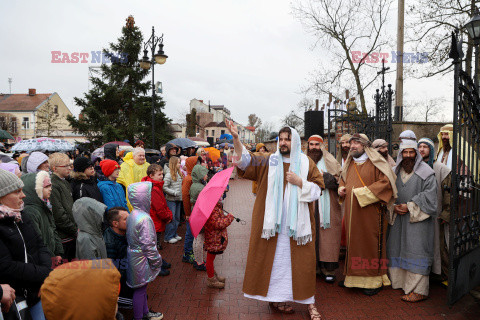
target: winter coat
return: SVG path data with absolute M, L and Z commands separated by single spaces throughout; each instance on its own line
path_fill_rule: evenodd
M 141 181 L 141 179 L 147 175 L 147 169 L 150 163 L 146 162 L 142 165 L 137 165 L 133 159 L 133 155 L 130 151 L 123 159 L 125 161 L 121 165 L 120 173 L 116 181 L 121 184 L 127 189 L 129 185 Z M 132 211 L 133 208 L 129 202 L 127 196 L 127 202 L 129 210 Z
M 190 193 L 190 189 L 193 182 L 192 181 L 192 176 L 191 178 L 192 171 L 198 160 L 198 156 L 193 156 L 186 159 L 185 164 L 187 172 L 187 174 L 184 178 L 182 182 L 182 198 L 185 214 L 186 216 L 190 216 L 192 208 L 191 209 Z
M 45 245 L 40 235 L 36 232 L 32 221 L 26 216 L 22 216 L 22 221 L 16 223 L 13 218 L 9 217 L 0 218 L 0 283 L 5 284 L 9 284 L 16 292 L 17 296 L 24 294 L 24 290 L 27 290 L 26 298 L 28 306 L 32 306 L 40 300 L 38 293 L 42 284 L 49 274 L 52 266 L 51 254 Z M 25 249 L 27 256 L 27 263 L 25 263 Z
M 129 211 L 126 199 L 125 192 L 122 186 L 118 182 L 108 180 L 108 178 L 102 177 L 98 181 L 97 185 L 102 195 L 103 203 L 107 206 L 107 210 L 116 207 L 124 207 Z
M 170 171 L 168 171 L 165 175 L 164 179 L 164 183 L 163 190 L 165 192 L 166 200 L 171 201 L 182 201 L 182 180 L 183 180 L 181 175 L 179 171 L 177 174 L 176 181 L 173 180 Z
M 127 285 L 132 288 L 138 288 L 143 286 L 148 283 L 153 281 L 161 270 L 162 260 L 156 245 L 157 240 L 156 233 L 153 221 L 148 213 L 150 210 L 152 183 L 146 182 L 134 183 L 128 187 L 128 196 L 130 202 L 134 208 L 127 219 L 127 240 L 128 244 L 127 255 L 128 262 L 127 277 Z
M 62 240 L 69 239 L 69 238 L 74 239 L 77 233 L 77 227 L 72 213 L 73 201 L 71 185 L 68 181 L 59 177 L 55 174 L 52 174 L 51 178 L 52 186 L 52 191 L 50 199 L 57 232 L 59 236 Z
M 112 260 L 117 267 L 121 274 L 122 278 L 126 279 L 127 267 L 128 266 L 127 259 L 127 249 L 128 245 L 126 235 L 122 235 L 118 234 L 109 226 L 105 231 L 103 235 L 104 242 L 106 247 L 107 257 Z
M 51 272 L 41 289 L 41 297 L 43 310 L 46 318 L 50 320 L 61 319 L 75 320 L 98 319 L 107 319 L 111 320 L 116 319 L 115 317 L 119 293 L 120 275 L 110 260 L 106 259 L 104 260 L 88 261 L 76 261 L 63 265 Z
M 39 198 L 35 189 L 37 185 L 43 190 L 43 181 L 42 176 L 37 173 L 31 173 L 25 175 L 21 178 L 24 183 L 23 191 L 26 196 L 24 199 L 25 206 L 23 211 L 23 215 L 28 216 L 32 222 L 38 234 L 40 234 L 52 257 L 63 255 L 63 246 L 56 230 L 55 221 L 51 210 L 44 201 Z
M 117 156 L 116 155 L 116 151 L 119 146 L 117 144 L 111 143 L 109 143 L 104 146 L 104 159 L 108 159 L 113 160 L 118 162 Z
M 151 182 L 153 186 L 151 194 L 151 201 L 150 216 L 154 223 L 156 232 L 165 232 L 166 223 L 171 220 L 173 216 L 171 210 L 168 208 L 163 190 L 164 181 L 156 181 L 152 179 L 148 176 L 147 176 L 142 179 L 142 182 Z
M 71 182 L 72 194 L 74 202 L 79 199 L 84 197 L 88 197 L 96 200 L 103 203 L 103 198 L 101 193 L 97 185 L 97 180 L 93 177 L 88 178 L 83 172 L 73 172 L 72 175 L 73 180 Z
M 219 201 L 214 208 L 212 213 L 205 224 L 205 237 L 204 248 L 206 252 L 217 254 L 221 254 L 226 249 L 228 242 L 228 238 L 227 227 L 231 224 L 234 219 L 234 216 L 230 214 L 224 216 L 223 210 L 223 206 Z
M 193 205 L 196 201 L 201 191 L 203 190 L 204 186 L 200 181 L 208 174 L 208 169 L 201 165 L 195 165 L 192 171 L 192 184 L 190 188 L 190 200 L 192 204 Z
M 107 258 L 106 249 L 102 234 L 102 224 L 106 205 L 88 197 L 77 199 L 73 206 L 73 214 L 79 229 L 76 245 L 76 258 L 81 259 L 86 259 L 90 260 L 95 259 L 103 259 Z

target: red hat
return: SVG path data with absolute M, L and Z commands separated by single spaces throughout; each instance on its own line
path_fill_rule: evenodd
M 120 165 L 115 161 L 114 160 L 106 159 L 107 160 L 103 160 L 100 162 L 100 166 L 103 174 L 107 177 L 111 175 L 116 169 L 120 169 Z

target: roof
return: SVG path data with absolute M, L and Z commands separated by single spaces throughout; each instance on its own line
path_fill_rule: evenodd
M 244 128 L 253 132 L 255 131 L 255 127 L 251 126 L 247 126 Z
M 207 124 L 206 123 L 205 127 L 218 127 L 218 124 L 215 122 L 211 122 Z
M 22 111 L 34 111 L 45 101 L 52 96 L 52 93 L 48 93 L 44 94 L 36 94 L 32 96 L 25 94 L 10 94 L 0 95 L 0 112 L 11 111 L 9 112 Z

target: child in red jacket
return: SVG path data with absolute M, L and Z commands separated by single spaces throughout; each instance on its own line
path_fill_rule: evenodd
M 157 247 L 160 251 L 162 249 L 160 237 L 161 233 L 165 231 L 166 224 L 172 221 L 173 216 L 171 210 L 168 208 L 163 190 L 164 181 L 163 180 L 163 168 L 157 164 L 151 164 L 147 169 L 147 176 L 143 177 L 141 181 L 144 182 L 151 182 L 152 184 L 150 215 L 153 221 L 157 235 Z M 159 275 L 168 275 L 169 273 L 168 269 L 171 265 L 163 259 L 162 270 Z

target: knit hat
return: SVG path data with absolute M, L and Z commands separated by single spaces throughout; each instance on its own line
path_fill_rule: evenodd
M 427 138 L 423 138 L 418 141 L 418 145 L 419 147 L 422 143 L 428 146 L 430 151 L 429 156 L 428 162 L 429 166 L 433 168 L 434 156 L 434 143 L 431 139 Z
M 20 179 L 14 174 L 5 170 L 1 169 L 0 170 L 0 198 L 12 192 L 22 188 L 24 187 L 24 182 Z
M 308 142 L 312 141 L 316 141 L 320 143 L 323 143 L 324 142 L 323 138 L 319 135 L 312 135 L 308 140 Z
M 84 157 L 80 156 L 82 157 L 77 157 L 74 161 L 73 165 L 74 167 L 74 171 L 77 172 L 84 172 L 88 167 L 93 166 L 93 164 L 91 160 L 85 157 Z
M 35 173 L 38 171 L 38 167 L 45 162 L 48 161 L 48 155 L 47 157 L 44 153 L 38 152 L 34 152 L 32 153 L 31 153 L 28 159 L 27 168 L 27 172 L 30 173 Z
M 100 161 L 100 165 L 102 172 L 105 176 L 106 177 L 110 176 L 115 170 L 120 168 L 120 166 L 116 161 L 108 159 Z

